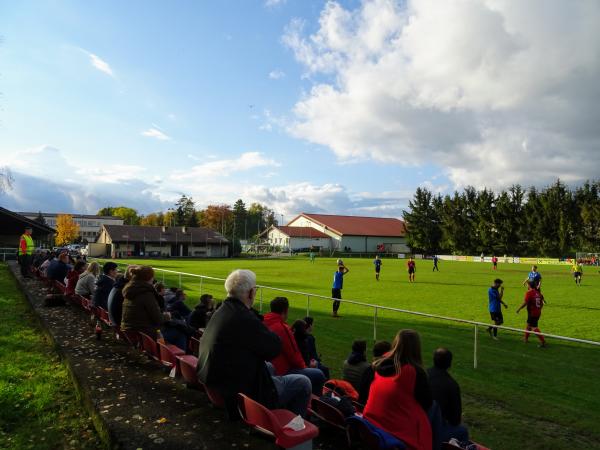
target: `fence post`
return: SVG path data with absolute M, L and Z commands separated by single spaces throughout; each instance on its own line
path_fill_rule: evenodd
M 181 288 L 182 283 L 181 282 L 181 274 L 179 274 L 179 286 L 177 287 Z
M 310 295 L 307 295 L 307 305 L 306 316 L 309 317 L 310 315 Z
M 200 280 L 200 297 L 202 294 L 203 282 L 203 278 L 201 275 Z
M 378 309 L 376 306 L 374 312 L 374 316 L 373 341 L 376 342 L 377 340 L 377 325 Z
M 476 323 L 474 326 L 474 360 L 473 365 L 474 363 L 474 369 L 477 369 L 477 357 L 478 337 L 478 326 Z

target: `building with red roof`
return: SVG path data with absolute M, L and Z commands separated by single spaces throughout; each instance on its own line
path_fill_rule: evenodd
M 271 245 L 279 246 L 283 249 L 295 250 L 308 248 L 334 250 L 344 252 L 365 252 L 369 253 L 382 252 L 392 252 L 405 253 L 410 251 L 406 244 L 406 230 L 404 222 L 395 218 L 368 217 L 356 216 L 302 213 L 289 222 L 287 226 L 271 227 L 266 233 Z

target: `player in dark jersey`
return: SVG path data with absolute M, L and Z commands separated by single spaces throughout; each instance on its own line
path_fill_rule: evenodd
M 528 275 L 528 278 L 523 282 L 523 286 L 526 286 L 530 281 L 534 283 L 534 287 L 538 290 L 541 290 L 541 285 L 542 277 L 540 273 L 538 271 L 537 265 L 533 265 L 531 270 Z
M 375 259 L 374 259 L 373 263 L 375 267 L 375 277 L 377 281 L 379 281 L 381 266 L 382 266 L 382 262 L 379 255 L 376 255 Z
M 488 303 L 489 301 L 488 309 L 492 320 L 496 326 L 488 326 L 488 332 L 494 340 L 498 340 L 497 335 L 498 328 L 495 327 L 503 324 L 503 316 L 501 306 L 502 305 L 506 308 L 509 306 L 502 300 L 504 292 L 503 281 L 500 279 L 495 279 L 493 285 L 488 290 Z
M 414 282 L 415 280 L 416 264 L 413 258 L 411 257 L 407 263 L 409 282 Z
M 350 271 L 344 264 L 342 260 L 338 258 L 337 262 L 338 266 L 338 270 L 334 274 L 332 289 L 332 298 L 337 299 L 333 301 L 333 317 L 339 317 L 338 312 L 341 302 L 341 293 L 343 286 L 343 276 Z
M 497 270 L 498 259 L 495 255 L 492 257 L 493 269 L 493 270 Z
M 438 265 L 439 259 L 437 255 L 434 255 L 433 260 L 433 267 L 432 271 L 438 271 L 439 273 L 439 269 Z
M 528 313 L 525 336 L 524 335 L 524 340 L 527 344 L 531 330 L 540 334 L 538 324 L 544 304 L 546 304 L 544 297 L 536 287 L 536 283 L 533 281 L 528 281 L 528 290 L 525 296 L 523 304 L 517 309 L 517 313 L 526 306 Z M 540 347 L 545 347 L 547 346 L 543 335 L 537 335 L 541 342 Z

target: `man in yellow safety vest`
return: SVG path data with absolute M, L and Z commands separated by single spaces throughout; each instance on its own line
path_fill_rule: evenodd
M 32 228 L 27 226 L 23 235 L 21 235 L 18 253 L 20 266 L 21 274 L 24 278 L 32 278 L 30 268 L 32 261 L 32 257 L 34 249 L 34 244 L 33 240 L 31 236 L 32 232 Z

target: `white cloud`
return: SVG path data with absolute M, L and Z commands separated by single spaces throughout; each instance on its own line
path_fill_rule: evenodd
M 306 36 L 303 21 L 293 19 L 282 38 L 314 82 L 310 92 L 299 99 L 294 108 L 295 122 L 288 125 L 288 131 L 294 136 L 328 147 L 343 161 L 370 159 L 404 165 L 438 164 L 456 186 L 467 185 L 499 187 L 512 183 L 544 184 L 558 177 L 570 182 L 596 177 L 600 163 L 600 129 L 597 125 L 600 109 L 600 3 L 551 0 L 516 2 L 509 0 L 414 0 L 406 2 L 391 0 L 365 0 L 355 10 L 346 9 L 336 2 L 329 1 L 322 10 L 316 32 Z
M 90 52 L 83 50 L 88 56 L 93 67 L 102 72 L 114 78 L 115 76 L 113 71 L 109 64 L 98 56 Z
M 285 77 L 285 72 L 281 71 L 283 70 L 276 69 L 269 72 L 268 77 L 271 79 L 277 80 L 282 78 Z
M 141 135 L 148 137 L 154 138 L 158 140 L 170 140 L 171 138 L 162 131 L 160 130 L 155 126 L 141 132 Z
M 238 172 L 242 172 L 263 167 L 277 167 L 281 165 L 274 160 L 267 158 L 260 152 L 244 152 L 236 159 L 227 159 L 213 160 L 196 165 L 184 171 L 178 171 L 173 174 L 171 179 L 183 179 L 198 178 L 203 179 L 210 178 L 212 179 L 226 177 Z M 214 154 L 206 157 L 211 158 Z
M 285 4 L 287 0 L 265 0 L 266 1 L 264 3 L 265 7 L 270 8 L 278 6 Z

